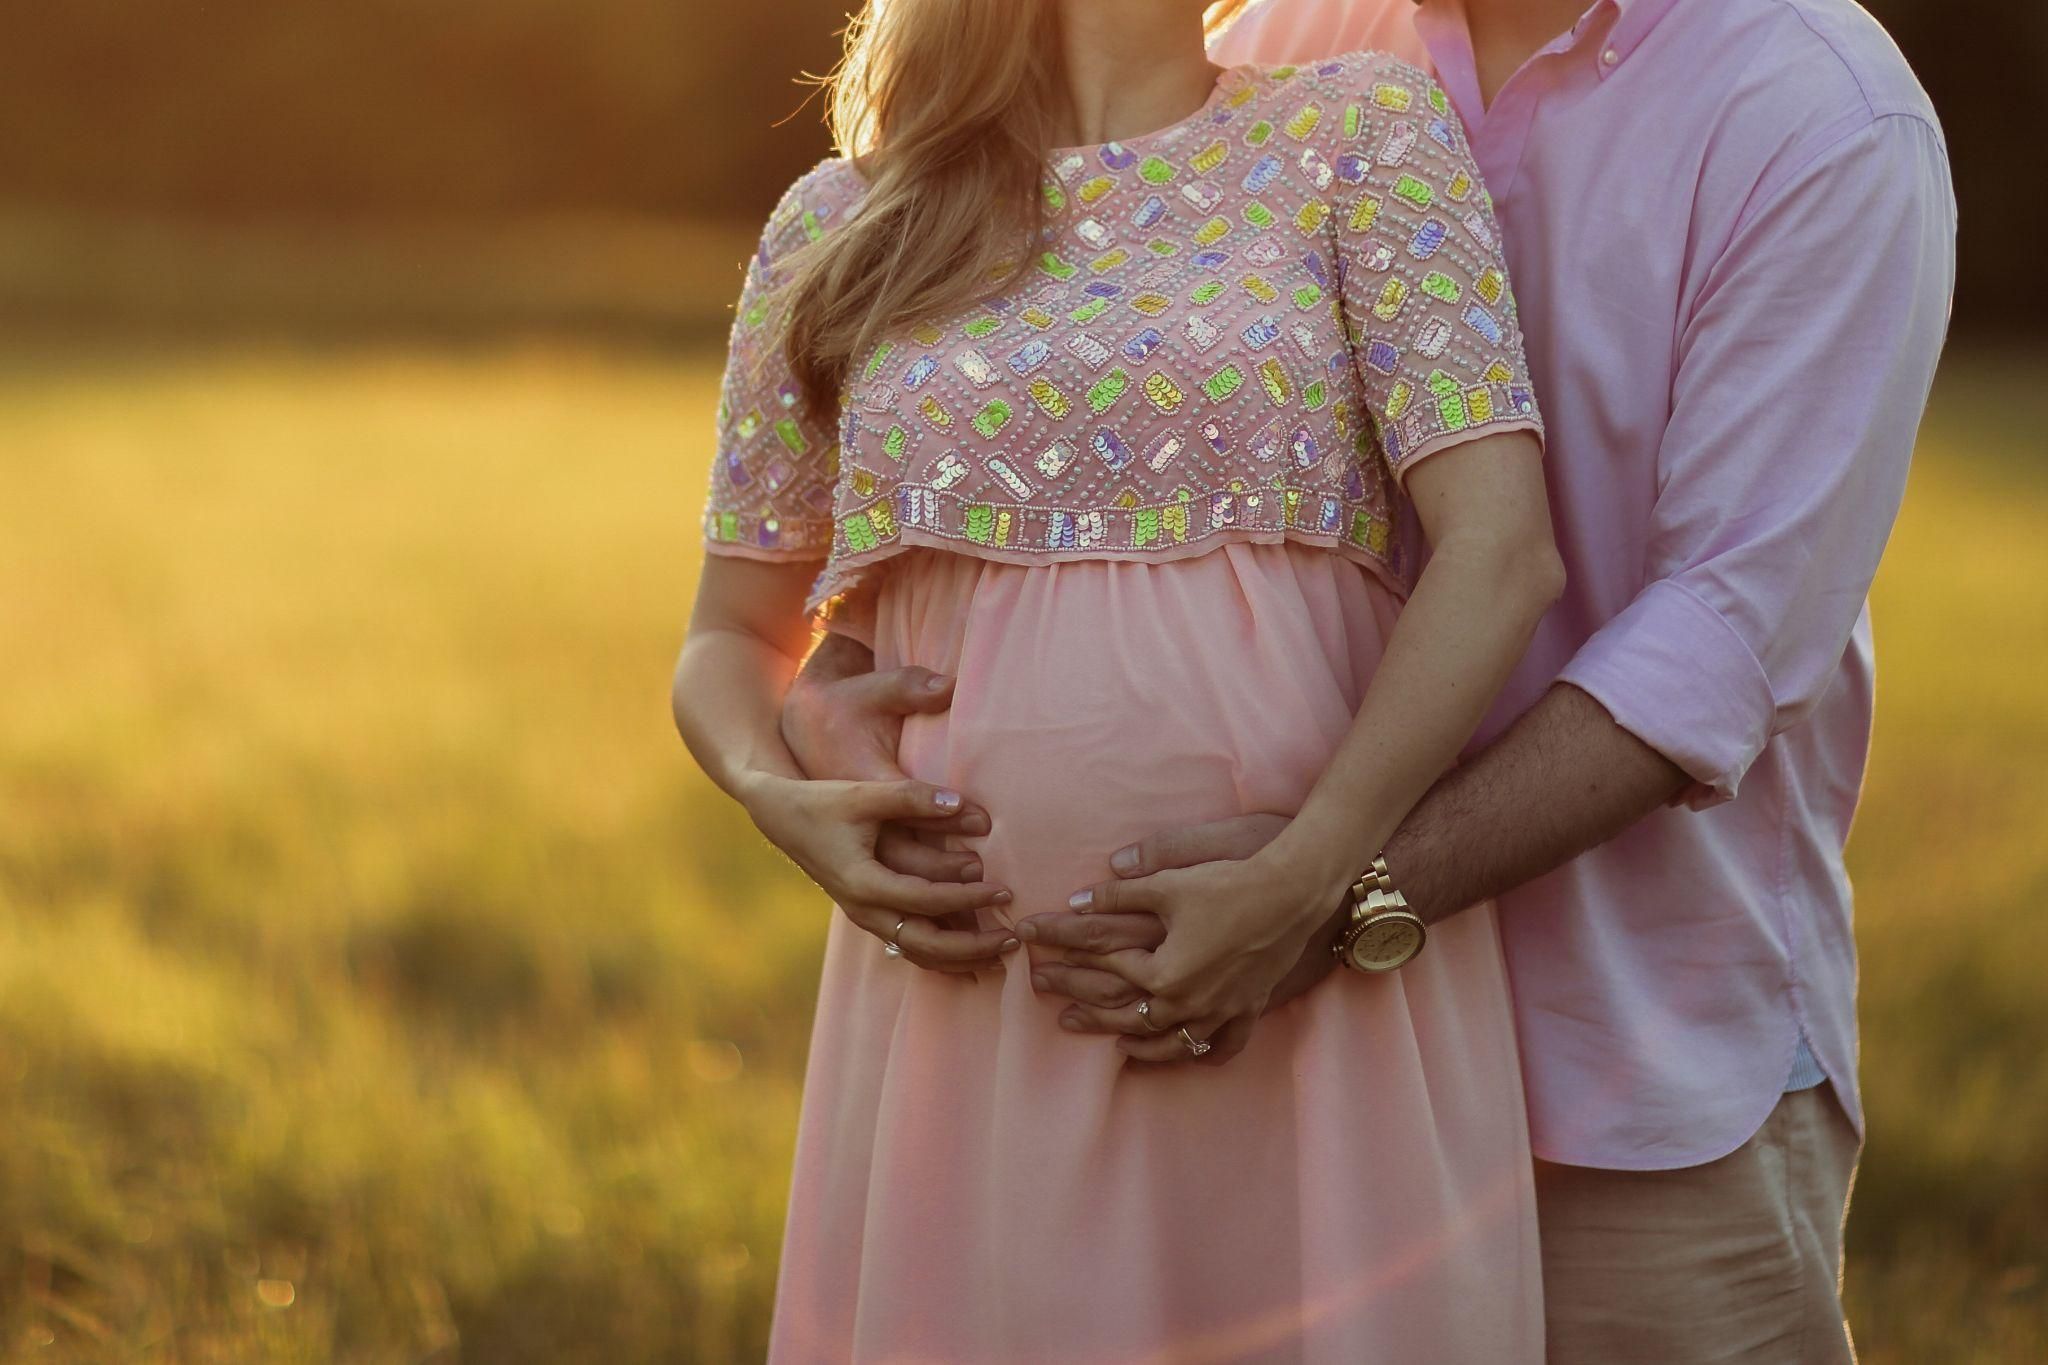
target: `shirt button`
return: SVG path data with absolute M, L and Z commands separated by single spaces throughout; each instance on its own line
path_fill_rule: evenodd
M 1601 60 L 1604 65 L 1612 67 L 1618 64 L 1620 56 L 1617 50 L 1613 48 L 1608 48 L 1601 55 Z

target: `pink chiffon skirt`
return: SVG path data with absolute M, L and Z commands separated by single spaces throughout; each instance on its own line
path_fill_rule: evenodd
M 810 1049 L 769 1354 L 773 1362 L 975 1362 L 1499 1365 L 1542 1360 L 1541 1296 L 1530 1156 L 1507 984 L 1491 905 L 1441 923 L 1420 958 L 1383 979 L 1342 971 L 1262 1020 L 1247 1051 L 1223 1067 L 1127 1068 L 1111 1036 L 1061 1031 L 1062 998 L 1038 994 L 1027 967 L 1052 954 L 1025 944 L 1000 971 L 948 976 L 888 958 L 878 940 L 832 914 Z M 910 775 L 961 789 L 992 812 L 992 833 L 964 841 L 1017 899 L 984 925 L 1061 907 L 1072 890 L 1109 877 L 1108 854 L 1151 831 L 1253 811 L 1295 812 L 1344 736 L 1396 618 L 1396 599 L 1358 564 L 1296 543 L 1230 543 L 1178 560 L 1008 564 L 918 547 L 891 562 L 868 608 L 878 669 L 913 662 L 958 676 L 952 709 L 906 723 L 900 757 Z

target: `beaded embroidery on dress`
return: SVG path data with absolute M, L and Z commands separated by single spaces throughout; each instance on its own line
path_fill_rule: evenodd
M 1404 596 L 1418 566 L 1398 481 L 1419 458 L 1488 430 L 1540 430 L 1492 205 L 1445 94 L 1426 73 L 1385 53 L 1357 52 L 1307 66 L 1233 66 L 1197 114 L 1135 139 L 1051 152 L 1043 189 L 1053 214 L 1040 257 L 982 306 L 879 344 L 852 373 L 836 429 L 806 419 L 782 356 L 778 286 L 792 256 L 858 212 L 863 183 L 851 161 L 832 157 L 798 179 L 772 213 L 737 306 L 718 416 L 718 444 L 702 526 L 708 550 L 767 559 L 826 559 L 805 611 L 830 618 L 879 561 L 916 544 L 1017 562 L 1197 554 L 1229 541 L 1305 540 L 1361 562 Z

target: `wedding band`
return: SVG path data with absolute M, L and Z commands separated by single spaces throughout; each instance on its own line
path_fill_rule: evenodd
M 907 921 L 907 916 L 900 917 L 897 924 L 885 942 L 884 951 L 887 956 L 899 959 L 903 957 L 904 951 L 896 938 L 903 926 Z
M 1203 1055 L 1214 1046 L 1211 1042 L 1194 1038 L 1185 1026 L 1181 1026 L 1178 1031 L 1181 1038 L 1189 1048 L 1193 1056 L 1199 1057 Z
M 1136 1012 L 1145 1025 L 1149 1032 L 1158 1032 L 1163 1031 L 1163 1026 L 1155 1025 L 1150 1012 L 1152 1000 L 1148 997 L 1140 1002 L 1137 1007 Z

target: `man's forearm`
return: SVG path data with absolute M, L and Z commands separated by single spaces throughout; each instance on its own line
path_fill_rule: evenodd
M 1385 847 L 1386 861 L 1409 906 L 1431 922 L 1526 883 L 1609 839 L 1669 802 L 1692 783 L 1684 771 L 1619 725 L 1597 700 L 1574 686 L 1559 683 L 1485 751 L 1443 776 L 1409 814 Z

